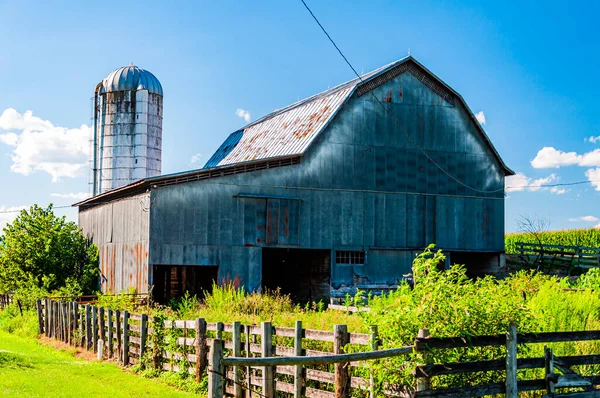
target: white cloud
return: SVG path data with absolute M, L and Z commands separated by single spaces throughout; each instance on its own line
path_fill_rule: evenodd
M 19 214 L 20 210 L 28 208 L 27 206 L 12 206 L 14 207 L 0 205 L 0 235 L 4 234 L 2 231 L 5 226 L 13 221 Z
M 597 137 L 591 136 L 588 138 L 587 136 L 584 140 L 584 141 L 593 143 L 597 143 L 600 142 L 600 136 L 595 136 Z
M 481 125 L 485 125 L 486 124 L 486 120 L 485 115 L 483 111 L 480 111 L 475 114 L 476 119 L 478 120 Z
M 518 192 L 527 190 L 533 192 L 543 190 L 559 195 L 565 194 L 568 190 L 556 187 L 545 187 L 545 185 L 556 183 L 561 179 L 554 173 L 547 177 L 536 179 L 529 178 L 523 172 L 519 172 L 512 176 L 506 177 L 505 182 L 506 192 Z
M 86 192 L 78 192 L 76 193 L 50 193 L 50 196 L 53 197 L 64 199 L 84 200 L 90 197 L 90 194 Z
M 531 161 L 531 165 L 535 168 L 558 168 L 561 166 L 565 166 L 578 164 L 580 156 L 575 152 L 564 152 L 551 147 L 545 147 L 539 150 L 535 158 Z
M 589 182 L 590 180 L 591 185 L 594 186 L 596 191 L 600 191 L 600 167 L 595 167 L 597 168 L 586 170 L 585 175 L 588 179 Z
M 589 216 L 584 216 L 576 218 L 570 218 L 569 221 L 575 222 L 579 221 L 592 222 L 596 222 L 600 221 L 600 219 L 599 218 L 594 216 L 588 215 Z
M 43 171 L 51 175 L 53 183 L 57 181 L 62 177 L 75 177 L 82 176 L 86 170 L 89 152 L 89 141 L 93 130 L 88 125 L 82 125 L 78 128 L 70 129 L 54 125 L 49 121 L 33 116 L 32 111 L 28 110 L 22 115 L 12 108 L 8 108 L 0 116 L 0 130 L 21 130 L 19 134 L 8 132 L 0 134 L 0 142 L 13 147 L 11 170 L 16 173 L 27 175 L 39 171 Z
M 194 165 L 195 164 L 201 159 L 202 155 L 201 153 L 196 153 L 198 154 L 193 155 L 190 160 L 190 165 Z
M 596 149 L 590 152 L 585 153 L 581 155 L 574 152 L 565 152 L 558 150 L 553 147 L 543 147 L 537 154 L 535 158 L 531 161 L 531 165 L 535 168 L 557 168 L 564 166 L 576 165 L 585 167 L 594 166 L 600 166 L 600 149 Z
M 249 122 L 251 118 L 251 115 L 249 111 L 239 108 L 236 111 L 236 116 L 237 116 L 244 119 L 247 122 Z
M 559 195 L 565 194 L 568 190 L 563 188 L 555 187 L 551 187 L 550 190 L 551 192 L 556 194 Z

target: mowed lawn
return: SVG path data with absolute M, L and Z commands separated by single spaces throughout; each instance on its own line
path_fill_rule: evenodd
M 37 397 L 106 397 L 114 398 L 121 397 L 175 397 L 192 395 L 178 391 L 158 380 L 147 379 L 126 372 L 114 364 L 83 360 L 75 357 L 73 353 L 54 349 L 40 344 L 35 339 L 18 336 L 0 331 L 0 396 Z

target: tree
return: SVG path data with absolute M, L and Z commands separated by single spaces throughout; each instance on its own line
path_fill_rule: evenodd
M 50 292 L 66 288 L 78 294 L 89 293 L 97 290 L 99 273 L 97 247 L 89 242 L 82 233 L 76 223 L 66 221 L 65 217 L 58 217 L 52 212 L 52 204 L 46 209 L 34 204 L 29 210 L 22 210 L 17 218 L 3 229 L 3 233 L 0 237 L 0 291 L 16 291 L 22 289 L 41 289 Z

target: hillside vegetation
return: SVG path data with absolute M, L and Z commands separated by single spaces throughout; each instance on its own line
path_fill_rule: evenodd
M 505 249 L 507 254 L 516 254 L 516 242 L 538 243 L 556 245 L 580 246 L 593 247 L 600 247 L 600 228 L 589 228 L 587 229 L 574 229 L 540 232 L 535 234 L 529 233 L 511 233 L 505 235 Z

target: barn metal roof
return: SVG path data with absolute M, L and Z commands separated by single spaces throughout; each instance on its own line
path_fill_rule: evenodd
M 513 171 L 508 168 L 500 157 L 487 135 L 464 100 L 460 95 L 412 57 L 408 56 L 328 90 L 275 111 L 231 134 L 206 163 L 204 169 L 219 167 L 251 161 L 262 160 L 273 158 L 302 155 L 350 96 L 354 93 L 359 86 L 366 92 L 377 86 L 382 78 L 389 79 L 402 71 L 403 64 L 415 65 L 443 87 L 450 97 L 457 97 L 467 110 L 489 146 L 507 175 L 514 175 Z M 358 95 L 362 95 L 359 88 Z
M 157 94 L 162 96 L 163 92 L 162 87 L 159 81 L 152 73 L 148 71 L 133 65 L 123 67 L 119 68 L 109 74 L 102 82 L 101 93 L 119 91 L 128 91 L 147 90 L 151 93 Z

